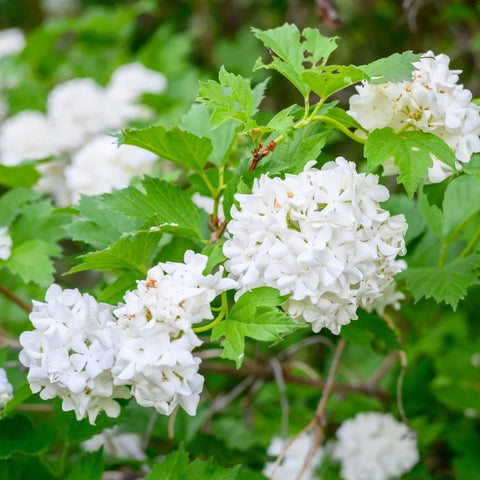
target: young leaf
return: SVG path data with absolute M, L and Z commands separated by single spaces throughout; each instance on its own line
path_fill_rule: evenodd
M 182 447 L 179 450 L 170 454 L 160 463 L 154 466 L 150 474 L 145 477 L 145 480 L 236 480 L 240 466 L 227 469 L 217 465 L 212 459 L 205 462 L 197 459 L 189 463 L 189 457 Z
M 225 348 L 222 357 L 234 360 L 238 369 L 241 365 L 244 357 L 245 337 L 251 338 L 262 341 L 273 341 L 281 338 L 282 334 L 294 331 L 303 326 L 292 319 L 278 308 L 289 296 L 280 296 L 278 290 L 268 287 L 262 287 L 245 293 L 239 298 L 230 311 L 228 318 L 216 325 L 212 330 L 212 341 L 224 337 L 226 338 L 220 344 Z
M 64 228 L 70 233 L 73 240 L 86 242 L 99 248 L 104 248 L 116 241 L 126 232 L 134 231 L 140 229 L 141 223 L 139 220 L 120 213 L 105 209 L 102 203 L 102 197 L 96 197 L 82 196 L 78 207 L 81 218 L 76 219 Z
M 8 225 L 21 213 L 21 209 L 26 205 L 40 198 L 42 194 L 23 188 L 17 188 L 7 192 L 0 197 L 0 226 Z
M 234 120 L 228 120 L 224 122 L 216 128 L 213 128 L 210 120 L 210 111 L 207 105 L 203 104 L 193 104 L 187 114 L 182 118 L 181 127 L 187 131 L 201 137 L 207 137 L 211 140 L 213 148 L 210 161 L 217 166 L 221 166 L 226 161 L 232 142 L 235 137 L 237 124 Z
M 124 215 L 141 219 L 145 222 L 156 222 L 155 230 L 186 236 L 196 239 L 202 239 L 202 227 L 200 215 L 196 206 L 191 200 L 190 196 L 179 187 L 158 179 L 146 177 L 142 183 L 145 193 L 132 186 L 103 195 L 101 202 L 106 209 L 120 213 Z
M 335 65 L 331 66 L 324 66 L 307 71 L 302 74 L 302 79 L 314 93 L 316 93 L 321 99 L 325 99 L 334 93 L 360 81 L 365 78 L 365 74 L 357 67 L 352 65 L 346 66 Z
M 39 285 L 44 286 L 50 285 L 53 281 L 53 274 L 55 270 L 50 255 L 55 254 L 57 251 L 55 246 L 40 239 L 33 239 L 15 246 L 12 250 L 11 255 L 4 264 L 12 273 L 19 275 L 22 280 L 26 283 L 33 282 Z
M 451 149 L 441 138 L 429 133 L 418 131 L 407 131 L 397 134 L 389 127 L 381 129 L 375 129 L 367 138 L 364 151 L 367 159 L 368 170 L 372 171 L 386 161 L 393 158 L 393 163 L 398 167 L 400 172 L 398 182 L 403 184 L 409 196 L 413 196 L 421 181 L 427 177 L 429 167 L 433 165 L 432 155 L 451 167 L 455 169 L 455 157 Z
M 233 119 L 243 124 L 248 124 L 251 120 L 255 109 L 253 92 L 249 81 L 241 76 L 230 73 L 222 66 L 219 72 L 219 82 L 210 80 L 201 84 L 197 100 L 206 104 L 213 110 L 211 121 L 213 125 L 219 125 L 229 119 Z
M 69 274 L 92 269 L 105 270 L 109 271 L 128 270 L 134 269 L 145 275 L 147 270 L 151 263 L 152 256 L 158 244 L 162 234 L 159 232 L 139 232 L 139 233 L 127 235 L 103 250 L 86 254 L 78 257 L 83 262 L 74 267 L 68 272 Z
M 305 65 L 308 61 L 312 66 L 323 65 L 327 62 L 329 56 L 336 48 L 336 42 L 335 38 L 327 38 L 322 36 L 318 30 L 309 28 L 304 29 L 301 35 L 296 25 L 291 24 L 284 24 L 283 26 L 273 29 L 263 31 L 255 28 L 252 29 L 254 33 L 272 53 L 272 62 L 268 64 L 264 64 L 259 58 L 254 69 L 262 68 L 273 69 L 285 76 L 301 93 L 303 97 L 307 96 L 310 90 L 309 86 L 302 80 L 302 75 L 307 69 Z
M 26 165 L 8 166 L 0 165 L 0 184 L 10 188 L 21 187 L 27 188 L 34 185 L 40 177 L 40 175 L 35 168 L 35 164 L 24 164 Z
M 420 59 L 421 54 L 414 54 L 410 51 L 406 51 L 401 54 L 395 53 L 385 58 L 379 59 L 366 65 L 359 66 L 358 68 L 364 72 L 369 78 L 370 76 L 369 82 L 375 84 L 389 82 L 398 82 L 411 80 L 412 72 L 416 69 L 412 64 Z
M 196 136 L 177 127 L 168 130 L 162 126 L 157 126 L 138 130 L 128 129 L 124 130 L 119 140 L 119 145 L 124 144 L 132 145 L 140 147 L 150 151 L 163 158 L 197 171 L 201 171 L 209 159 L 213 149 L 211 140 L 208 138 Z
M 464 258 L 457 258 L 443 267 L 444 268 L 426 267 L 410 268 L 399 274 L 399 277 L 405 277 L 408 287 L 412 292 L 416 302 L 423 297 L 427 298 L 432 298 L 438 302 L 444 302 L 450 305 L 455 310 L 460 300 L 465 298 L 469 286 L 480 284 L 479 272 L 480 266 L 480 256 L 476 255 L 471 255 Z

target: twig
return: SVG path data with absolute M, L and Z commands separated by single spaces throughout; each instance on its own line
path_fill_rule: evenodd
M 365 383 L 366 388 L 370 388 L 375 389 L 380 381 L 385 375 L 393 366 L 397 360 L 397 356 L 400 354 L 399 350 L 395 350 L 387 356 L 379 367 L 373 374 L 366 384 Z
M 274 151 L 277 143 L 273 140 L 268 143 L 264 148 L 261 142 L 258 147 L 251 151 L 252 155 L 252 159 L 251 163 L 249 167 L 249 173 L 251 174 L 256 167 L 260 160 L 261 160 L 270 153 Z
M 342 337 L 336 347 L 334 358 L 326 381 L 324 387 L 323 392 L 314 417 L 310 423 L 293 437 L 287 444 L 278 457 L 270 474 L 270 479 L 273 479 L 275 473 L 284 458 L 286 453 L 290 447 L 299 436 L 317 427 L 316 435 L 308 456 L 305 461 L 303 466 L 296 479 L 300 480 L 303 474 L 310 464 L 314 453 L 320 443 L 323 430 L 323 419 L 328 398 L 334 387 L 334 381 L 340 362 L 346 342 Z
M 200 367 L 201 372 L 206 373 L 215 373 L 225 375 L 232 377 L 247 377 L 252 375 L 256 378 L 267 380 L 273 380 L 274 376 L 270 366 L 261 363 L 245 362 L 241 369 L 236 370 L 235 366 L 226 363 L 214 362 L 203 362 Z M 322 390 L 327 383 L 323 380 L 298 376 L 291 373 L 291 368 L 295 366 L 295 362 L 282 364 L 283 373 L 283 377 L 286 383 L 301 385 Z M 370 389 L 365 385 L 352 385 L 340 383 L 335 383 L 333 387 L 334 391 L 345 394 L 354 393 L 362 393 L 368 395 L 373 395 L 385 401 L 390 398 L 389 392 L 379 388 Z
M 168 425 L 168 437 L 169 441 L 174 439 L 175 431 L 175 425 L 177 414 L 179 409 L 178 405 L 170 415 Z
M 313 420 L 313 426 L 316 426 L 315 437 L 307 457 L 301 470 L 295 480 L 301 480 L 303 473 L 307 470 L 311 463 L 316 450 L 317 450 L 322 440 L 324 427 L 324 419 L 327 403 L 334 386 L 335 379 L 340 363 L 346 343 L 345 339 L 341 338 L 338 343 L 335 352 L 334 358 L 328 374 L 327 380 Z
M 309 337 L 298 342 L 292 345 L 281 352 L 280 351 L 279 358 L 282 360 L 287 358 L 294 354 L 295 352 L 304 348 L 308 346 L 320 343 L 326 346 L 333 351 L 335 347 L 334 343 L 327 337 L 320 335 Z
M 15 294 L 3 284 L 0 284 L 0 293 L 2 294 L 21 308 L 27 313 L 29 314 L 32 310 L 31 306 Z
M 285 381 L 283 375 L 283 370 L 281 365 L 279 361 L 274 357 L 272 357 L 269 362 L 271 366 L 274 377 L 279 391 L 281 403 L 281 409 L 282 419 L 281 426 L 282 438 L 286 438 L 288 435 L 289 409 L 289 404 L 286 389 Z
M 226 394 L 218 396 L 214 401 L 211 408 L 209 417 L 222 410 L 256 381 L 254 376 L 248 376 L 234 388 Z

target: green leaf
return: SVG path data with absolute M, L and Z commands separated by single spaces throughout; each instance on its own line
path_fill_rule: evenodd
M 235 136 L 237 124 L 234 120 L 228 120 L 224 122 L 216 128 L 213 128 L 210 120 L 210 111 L 207 105 L 203 104 L 193 104 L 187 114 L 182 118 L 181 127 L 187 131 L 201 137 L 207 137 L 211 140 L 213 148 L 210 161 L 217 166 L 222 166 L 228 157 L 229 150 Z
M 389 196 L 389 199 L 381 205 L 393 215 L 404 214 L 407 221 L 408 227 L 405 237 L 405 241 L 407 245 L 425 231 L 426 225 L 417 203 L 409 199 L 404 195 L 394 194 Z
M 145 477 L 145 480 L 236 480 L 240 466 L 226 469 L 217 465 L 211 460 L 204 462 L 197 459 L 190 463 L 188 455 L 181 447 L 179 450 L 168 455 L 163 462 L 154 466 L 151 473 Z
M 145 275 L 151 264 L 152 258 L 159 243 L 162 234 L 159 232 L 141 232 L 127 235 L 103 250 L 86 254 L 77 258 L 83 262 L 72 268 L 68 274 L 94 269 L 111 271 L 126 270 L 136 270 L 142 274 Z
M 34 185 L 40 177 L 40 175 L 35 168 L 35 164 L 23 164 L 25 165 L 9 166 L 0 165 L 0 184 L 10 188 L 22 187 L 28 188 Z
M 340 122 L 344 127 L 349 128 L 362 129 L 361 125 L 343 109 L 337 107 L 333 107 L 324 115 Z
M 117 279 L 105 288 L 101 292 L 98 297 L 98 301 L 114 305 L 121 301 L 123 297 L 128 290 L 134 290 L 136 287 L 136 281 L 144 277 L 136 271 L 132 272 L 125 272 L 120 275 Z
M 16 453 L 29 454 L 35 454 L 39 452 L 47 450 L 51 444 L 56 440 L 47 431 L 41 427 L 34 427 L 28 418 L 22 415 L 15 415 L 15 416 L 0 420 L 0 458 L 5 459 Z
M 212 341 L 224 337 L 226 338 L 220 344 L 225 348 L 222 357 L 234 360 L 238 369 L 241 365 L 244 357 L 245 337 L 263 341 L 273 341 L 282 338 L 282 334 L 289 333 L 305 326 L 296 322 L 277 308 L 289 297 L 280 295 L 278 290 L 268 287 L 261 287 L 245 293 L 241 296 L 233 306 L 227 318 L 212 328 Z
M 50 285 L 53 281 L 53 274 L 55 270 L 52 261 L 48 255 L 51 255 L 53 246 L 40 239 L 34 239 L 15 246 L 12 250 L 11 255 L 4 264 L 12 273 L 19 275 L 22 280 L 26 283 L 33 282 L 39 285 L 44 286 Z
M 435 205 L 430 205 L 427 195 L 424 193 L 423 188 L 419 191 L 418 202 L 423 217 L 428 227 L 440 238 L 444 235 L 442 235 L 444 219 L 443 214 L 439 207 Z
M 369 78 L 370 76 L 369 82 L 375 84 L 389 82 L 398 82 L 411 80 L 413 72 L 416 68 L 411 64 L 420 60 L 421 54 L 414 54 L 410 51 L 406 51 L 401 54 L 395 53 L 385 58 L 379 59 L 366 65 L 357 67 L 364 72 Z
M 184 131 L 177 127 L 168 130 L 162 126 L 157 126 L 138 130 L 127 129 L 122 132 L 122 136 L 119 140 L 119 144 L 127 144 L 137 146 L 150 151 L 163 158 L 197 171 L 201 171 L 209 159 L 213 149 L 211 140 L 209 138 L 199 137 L 191 133 Z
M 99 451 L 87 454 L 80 459 L 76 461 L 74 466 L 67 477 L 67 480 L 101 480 L 104 470 L 103 451 L 101 448 Z
M 202 239 L 202 228 L 200 215 L 198 209 L 191 200 L 190 196 L 179 187 L 158 179 L 146 177 L 142 183 L 145 193 L 132 186 L 102 196 L 102 204 L 105 208 L 128 216 L 142 219 L 146 222 L 155 222 L 156 231 L 162 231 L 198 239 Z
M 453 168 L 455 167 L 455 158 L 453 152 L 441 138 L 429 133 L 418 131 L 407 131 L 397 134 L 389 127 L 375 130 L 368 136 L 365 145 L 365 154 L 369 171 L 373 171 L 380 165 L 393 157 L 393 163 L 399 168 L 400 174 L 397 181 L 403 185 L 411 198 L 419 186 L 420 182 L 427 177 L 429 167 L 433 165 L 432 155 Z
M 86 242 L 97 247 L 105 247 L 119 239 L 124 233 L 137 230 L 140 226 L 139 220 L 132 218 L 120 213 L 105 209 L 102 201 L 103 197 L 96 197 L 82 196 L 78 207 L 81 218 L 76 219 L 64 228 L 70 233 L 73 240 Z
M 22 188 L 17 188 L 7 192 L 0 197 L 0 226 L 8 225 L 21 213 L 21 209 L 26 205 L 40 198 L 42 194 Z
M 262 41 L 265 47 L 271 51 L 273 59 L 271 63 L 265 64 L 259 59 L 256 64 L 254 69 L 262 68 L 273 69 L 285 76 L 301 93 L 303 97 L 307 96 L 310 90 L 302 78 L 302 74 L 308 69 L 305 64 L 310 64 L 313 66 L 324 65 L 327 61 L 329 56 L 336 48 L 336 39 L 323 37 L 317 29 L 305 28 L 301 34 L 296 26 L 292 24 L 284 24 L 283 26 L 273 29 L 263 31 L 255 28 L 252 29 L 256 37 Z
M 323 131 L 322 133 L 310 134 L 309 128 L 297 130 L 294 135 L 293 140 L 289 141 L 288 139 L 278 145 L 275 150 L 261 161 L 256 169 L 260 173 L 269 173 L 273 175 L 284 173 L 290 173 L 297 174 L 303 170 L 306 162 L 317 159 L 325 145 L 326 141 L 331 134 L 331 131 Z
M 334 93 L 343 89 L 365 78 L 365 74 L 357 67 L 352 65 L 346 66 L 335 65 L 331 66 L 324 66 L 307 71 L 302 74 L 302 79 L 314 93 L 316 93 L 322 99 L 326 99 Z
M 432 298 L 438 302 L 444 302 L 450 305 L 455 310 L 460 300 L 465 298 L 468 287 L 479 284 L 480 282 L 478 269 L 480 268 L 480 256 L 476 255 L 471 255 L 464 258 L 458 258 L 445 265 L 443 268 L 427 267 L 410 268 L 399 274 L 399 277 L 405 277 L 408 287 L 412 292 L 416 302 L 423 297 L 427 298 Z
M 373 314 L 369 314 L 360 310 L 358 319 L 343 327 L 341 331 L 341 336 L 352 343 L 361 345 L 375 352 L 379 350 L 385 350 L 389 351 L 402 348 L 394 332 L 388 326 L 384 320 Z
M 480 210 L 480 181 L 473 176 L 469 175 L 462 175 L 452 180 L 449 184 L 445 192 L 443 207 L 444 222 L 443 227 L 443 234 L 446 238 L 450 234 L 461 228 L 466 219 L 474 217 Z
M 206 247 L 202 252 L 202 254 L 208 256 L 207 264 L 203 273 L 206 275 L 210 274 L 215 266 L 224 262 L 227 258 L 223 253 L 222 247 L 225 240 L 221 239 L 213 244 Z
M 250 81 L 239 75 L 227 72 L 222 65 L 219 72 L 219 82 L 212 80 L 201 83 L 197 100 L 207 104 L 212 110 L 211 121 L 213 125 L 219 125 L 228 119 L 232 119 L 244 124 L 250 122 L 255 111 L 255 103 Z

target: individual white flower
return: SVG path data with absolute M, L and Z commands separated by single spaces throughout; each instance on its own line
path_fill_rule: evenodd
M 296 479 L 303 467 L 306 460 L 309 455 L 314 439 L 312 434 L 303 433 L 290 445 L 281 463 L 275 471 L 274 475 L 271 478 L 274 468 L 275 462 L 271 462 L 267 463 L 262 473 L 272 480 L 277 480 Z M 314 453 L 310 464 L 302 476 L 300 480 L 319 480 L 319 476 L 315 475 L 315 471 L 319 466 L 324 455 L 324 450 L 320 447 Z M 271 456 L 278 457 L 289 443 L 290 439 L 283 439 L 279 437 L 275 437 L 268 448 L 267 453 Z
M 115 417 L 120 414 L 120 407 L 114 398 L 129 398 L 128 388 L 114 386 L 110 369 L 114 362 L 114 352 L 109 325 L 112 319 L 112 306 L 96 302 L 92 296 L 80 293 L 77 289 L 64 291 L 57 285 L 52 285 L 46 292 L 45 303 L 33 300 L 33 309 L 29 317 L 36 330 L 23 332 L 19 337 L 23 348 L 19 356 L 20 360 L 29 370 L 27 378 L 33 393 L 40 392 L 41 399 L 48 399 L 58 396 L 63 400 L 62 407 L 65 411 L 74 410 L 78 420 L 88 417 L 93 424 L 96 417 L 103 409 L 108 416 Z
M 81 443 L 82 448 L 88 452 L 94 452 L 99 450 L 103 447 L 105 453 L 116 458 L 125 459 L 132 459 L 142 461 L 148 459 L 142 448 L 142 439 L 140 435 L 132 433 L 119 433 L 116 426 L 110 429 L 105 429 L 100 433 Z
M 5 29 L 0 31 L 0 58 L 9 55 L 20 53 L 24 49 L 26 41 L 24 34 L 21 29 L 17 28 L 11 28 L 9 29 Z
M 127 293 L 124 298 L 125 304 L 113 312 L 119 318 L 112 326 L 116 359 L 112 370 L 115 385 L 131 385 L 132 393 L 140 405 L 154 408 L 161 413 L 169 416 L 178 404 L 191 415 L 195 414 L 204 379 L 198 372 L 200 359 L 192 354 L 192 350 L 202 343 L 192 330 L 192 325 L 206 319 L 213 318 L 209 305 L 218 294 L 235 285 L 228 279 L 223 279 L 221 270 L 214 274 L 202 275 L 208 260 L 206 256 L 187 251 L 183 263 L 168 262 L 159 264 L 148 272 L 147 279 L 139 282 L 136 290 Z
M 142 117 L 144 116 L 145 109 L 137 103 L 143 93 L 161 93 L 166 89 L 167 83 L 165 76 L 158 72 L 149 69 L 139 62 L 135 62 L 120 66 L 112 75 L 107 89 L 108 95 L 113 101 L 122 110 L 122 115 L 125 120 Z
M 33 160 L 45 158 L 55 153 L 52 128 L 45 115 L 37 111 L 26 110 L 4 121 L 0 129 L 0 163 L 7 166 L 14 166 L 25 160 Z
M 397 130 L 410 123 L 412 128 L 439 136 L 451 147 L 457 160 L 456 168 L 460 170 L 462 163 L 468 163 L 473 153 L 480 152 L 480 107 L 471 102 L 472 96 L 470 91 L 457 83 L 460 70 L 449 70 L 449 57 L 443 54 L 435 56 L 430 50 L 417 62 L 413 64 L 416 68 L 411 81 L 373 85 L 366 82 L 356 88 L 358 93 L 350 98 L 350 109 L 348 113 L 359 122 L 368 132 L 378 128 L 390 127 Z M 428 178 L 430 183 L 440 182 L 452 174 L 452 169 L 433 156 L 433 166 L 429 169 Z M 384 166 L 384 175 L 398 174 L 398 168 L 388 161 Z
M 368 307 L 392 281 L 399 268 L 395 262 L 395 256 L 405 254 L 404 236 L 407 226 L 403 215 L 390 216 L 389 212 L 381 208 L 379 202 L 388 199 L 388 190 L 379 184 L 375 175 L 356 172 L 354 163 L 340 157 L 334 162 L 329 162 L 320 170 L 312 168 L 314 162 L 309 162 L 299 175 L 287 174 L 284 180 L 263 175 L 255 181 L 251 194 L 234 196 L 240 207 L 232 206 L 232 219 L 228 225 L 223 252 L 228 259 L 225 266 L 231 277 L 240 283 L 237 296 L 256 287 L 267 286 L 278 289 L 282 295 L 292 295 L 283 306 L 289 315 L 312 324 L 315 333 L 325 326 L 338 335 L 342 326 L 357 318 L 357 306 Z
M 72 156 L 71 165 L 67 166 L 65 170 L 66 185 L 70 190 L 73 202 L 78 200 L 81 194 L 96 195 L 108 192 L 115 188 L 119 189 L 126 187 L 134 176 L 141 176 L 151 171 L 157 158 L 155 154 L 135 146 L 125 145 L 118 146 L 114 138 L 107 136 L 98 136 L 88 143 Z
M 4 409 L 9 400 L 13 399 L 13 387 L 8 380 L 6 372 L 3 368 L 0 368 L 0 412 Z
M 398 422 L 389 414 L 383 414 L 375 412 L 359 413 L 355 418 L 343 422 L 336 433 L 338 440 L 333 449 L 333 457 L 341 463 L 341 475 L 344 480 L 387 480 L 396 478 L 409 471 L 419 460 L 416 435 L 414 431 L 410 430 L 405 424 Z
M 8 228 L 6 227 L 0 227 L 0 260 L 6 260 L 11 256 L 12 239 L 8 232 Z
M 100 133 L 122 126 L 123 122 L 119 109 L 107 94 L 106 89 L 95 83 L 93 79 L 87 78 L 70 80 L 58 85 L 50 92 L 47 102 L 48 117 L 55 132 L 55 139 L 60 151 L 71 151 L 77 149 L 87 141 Z

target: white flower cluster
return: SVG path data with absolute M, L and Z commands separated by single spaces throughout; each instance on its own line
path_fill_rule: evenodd
M 312 434 L 302 433 L 289 447 L 282 461 L 274 473 L 274 468 L 275 462 L 271 462 L 267 463 L 262 473 L 271 480 L 276 480 L 295 479 L 301 471 L 308 456 L 314 440 Z M 300 480 L 313 480 L 319 478 L 315 474 L 315 470 L 319 467 L 324 455 L 323 449 L 319 447 L 312 457 L 311 463 L 302 476 Z M 289 443 L 291 439 L 283 439 L 275 436 L 267 450 L 268 455 L 278 457 Z
M 142 448 L 142 438 L 140 435 L 132 433 L 119 433 L 118 428 L 115 427 L 110 429 L 105 429 L 99 434 L 95 435 L 81 444 L 82 448 L 88 452 L 94 452 L 100 450 L 103 446 L 104 453 L 113 457 L 121 459 L 132 459 L 140 461 L 146 460 L 147 456 Z
M 26 43 L 24 34 L 22 30 L 18 28 L 8 28 L 0 31 L 0 58 L 8 55 L 12 55 L 20 53 L 24 48 Z
M 12 239 L 8 233 L 8 228 L 6 227 L 0 227 L 0 260 L 6 260 L 11 256 Z
M 185 255 L 185 263 L 161 263 L 149 270 L 147 279 L 139 282 L 136 290 L 126 293 L 123 304 L 113 312 L 114 307 L 97 302 L 93 297 L 75 290 L 62 290 L 58 285 L 51 285 L 46 294 L 46 303 L 35 301 L 30 318 L 35 330 L 21 333 L 20 339 L 23 349 L 20 354 L 20 361 L 29 368 L 28 379 L 33 393 L 40 392 L 41 399 L 49 399 L 57 396 L 63 399 L 63 410 L 74 410 L 78 419 L 88 417 L 92 423 L 102 409 L 110 416 L 118 416 L 121 407 L 114 399 L 134 396 L 140 405 L 155 408 L 161 413 L 169 415 L 179 404 L 191 415 L 195 414 L 204 379 L 198 372 L 200 361 L 191 351 L 202 343 L 191 328 L 195 323 L 212 318 L 210 303 L 219 293 L 236 285 L 234 281 L 222 277 L 221 270 L 214 274 L 202 275 L 208 260 L 206 256 L 188 251 Z
M 208 260 L 206 256 L 187 251 L 184 259 L 185 263 L 161 263 L 149 270 L 147 280 L 138 282 L 137 290 L 126 293 L 124 298 L 125 304 L 114 312 L 118 319 L 113 328 L 113 335 L 115 346 L 115 363 L 112 369 L 115 385 L 131 385 L 132 393 L 140 405 L 154 408 L 161 413 L 168 415 L 179 405 L 191 415 L 195 414 L 204 380 L 198 372 L 200 359 L 192 355 L 192 350 L 202 343 L 192 329 L 193 325 L 203 320 L 213 318 L 209 303 L 221 292 L 235 286 L 231 280 L 223 279 L 221 270 L 214 275 L 202 275 Z
M 51 285 L 46 294 L 46 303 L 35 301 L 29 318 L 36 330 L 24 332 L 19 336 L 23 348 L 19 356 L 20 360 L 29 370 L 27 378 L 33 393 L 40 392 L 41 399 L 50 399 L 57 396 L 63 400 L 62 407 L 65 411 L 74 410 L 78 420 L 87 417 L 92 424 L 99 412 L 103 410 L 111 417 L 119 416 L 120 406 L 113 398 L 128 398 L 130 394 L 128 388 L 114 386 L 111 371 L 114 361 L 112 337 L 109 326 L 113 319 L 111 306 L 97 302 L 91 295 L 81 293 L 77 290 L 63 290 L 57 285 Z
M 6 372 L 3 368 L 0 368 L 0 413 L 4 409 L 9 400 L 13 397 L 13 387 L 8 380 Z
M 413 64 L 416 68 L 411 81 L 373 85 L 366 82 L 357 87 L 358 94 L 351 96 L 349 114 L 359 122 L 368 132 L 378 128 L 390 127 L 397 131 L 409 124 L 415 129 L 439 136 L 451 147 L 457 160 L 456 168 L 460 169 L 462 163 L 468 163 L 473 153 L 480 152 L 480 108 L 471 102 L 472 96 L 471 92 L 458 83 L 460 70 L 449 70 L 449 57 L 443 54 L 435 56 L 430 50 L 417 62 Z M 429 169 L 428 181 L 436 184 L 451 175 L 452 169 L 433 156 L 433 166 Z M 398 174 L 398 168 L 392 164 L 385 164 L 384 175 Z
M 104 193 L 112 189 L 126 187 L 133 176 L 148 173 L 153 167 L 156 156 L 149 152 L 126 146 L 117 147 L 113 138 L 105 138 L 105 133 L 122 128 L 129 121 L 148 117 L 150 110 L 138 103 L 142 94 L 149 92 L 160 93 L 166 88 L 166 80 L 162 74 L 148 69 L 138 62 L 119 67 L 114 73 L 108 86 L 104 88 L 88 78 L 70 80 L 56 86 L 48 96 L 46 114 L 35 111 L 24 111 L 6 120 L 0 128 L 0 164 L 11 166 L 26 160 L 42 159 L 51 156 L 58 159 L 38 167 L 43 176 L 38 185 L 39 189 L 53 194 L 59 204 L 63 205 L 78 200 L 80 194 Z
M 336 432 L 338 440 L 333 449 L 333 457 L 341 463 L 341 475 L 344 480 L 388 480 L 396 478 L 409 471 L 419 460 L 417 445 L 416 434 L 404 424 L 398 422 L 389 414 L 383 414 L 375 412 L 359 413 L 355 418 L 345 421 Z
M 392 216 L 378 204 L 388 198 L 388 189 L 378 184 L 378 176 L 356 172 L 354 163 L 340 157 L 334 162 L 329 162 L 320 170 L 312 168 L 313 162 L 309 162 L 299 175 L 286 175 L 284 180 L 263 175 L 254 183 L 252 194 L 234 196 L 240 207 L 233 206 L 223 251 L 228 260 L 225 265 L 231 277 L 238 281 L 240 286 L 237 297 L 246 291 L 263 286 L 269 286 L 278 289 L 282 295 L 292 294 L 283 307 L 290 316 L 310 322 L 315 333 L 325 326 L 338 335 L 342 326 L 357 318 L 356 312 L 358 305 L 366 309 L 386 289 L 399 269 L 395 261 L 396 256 L 405 254 L 404 236 L 408 226 L 403 215 Z

